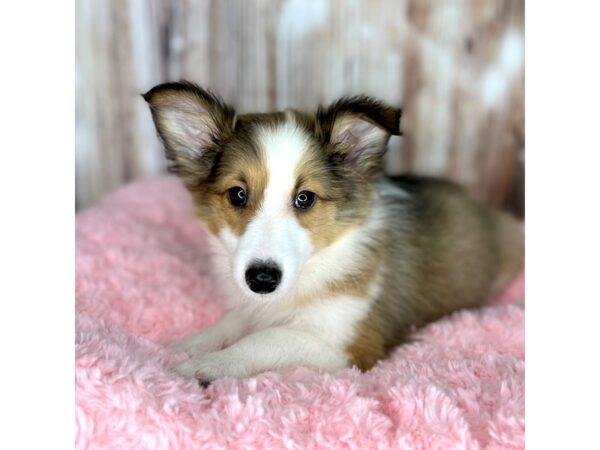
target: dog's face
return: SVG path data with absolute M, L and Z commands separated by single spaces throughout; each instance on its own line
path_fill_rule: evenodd
M 366 97 L 343 98 L 327 108 L 320 108 L 313 114 L 289 110 L 279 113 L 238 115 L 217 97 L 190 83 L 168 83 L 154 88 L 144 96 L 150 105 L 156 127 L 164 145 L 170 169 L 180 176 L 194 198 L 199 216 L 213 234 L 219 238 L 227 252 L 232 276 L 246 298 L 256 300 L 277 299 L 293 289 L 307 261 L 332 245 L 348 231 L 364 222 L 368 213 L 374 182 L 381 169 L 381 162 L 390 134 L 399 134 L 400 111 Z

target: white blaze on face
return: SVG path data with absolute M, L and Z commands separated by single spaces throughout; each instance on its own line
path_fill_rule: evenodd
M 299 224 L 293 205 L 296 183 L 296 169 L 309 144 L 306 135 L 293 123 L 289 123 L 273 128 L 261 128 L 257 134 L 258 147 L 262 150 L 267 168 L 268 179 L 260 208 L 240 238 L 234 253 L 233 270 L 235 279 L 245 292 L 251 293 L 245 282 L 245 272 L 254 260 L 275 262 L 282 272 L 282 278 L 279 287 L 269 296 L 278 297 L 287 293 L 294 284 L 304 263 L 313 250 L 308 232 Z

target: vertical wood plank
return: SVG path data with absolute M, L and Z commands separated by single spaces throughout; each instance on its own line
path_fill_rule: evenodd
M 77 206 L 93 204 L 105 193 L 130 180 L 160 173 L 165 169 L 148 111 L 139 94 L 158 82 L 187 78 L 218 92 L 242 112 L 281 109 L 289 106 L 309 109 L 343 95 L 365 93 L 403 107 L 403 138 L 392 138 L 385 168 L 391 173 L 407 171 L 446 176 L 465 184 L 474 194 L 491 204 L 523 211 L 523 52 L 524 0 L 370 0 L 150 0 L 77 0 L 76 99 L 76 164 Z

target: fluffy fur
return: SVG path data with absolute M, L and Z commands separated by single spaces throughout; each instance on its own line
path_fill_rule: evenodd
M 292 110 L 275 113 L 238 115 L 218 97 L 191 83 L 160 84 L 145 95 L 172 169 L 181 177 L 194 199 L 201 222 L 210 230 L 216 273 L 231 309 L 220 323 L 173 344 L 172 349 L 192 356 L 175 368 L 182 375 L 193 376 L 205 382 L 222 377 L 246 377 L 268 370 L 281 370 L 301 366 L 331 371 L 354 365 L 365 371 L 405 340 L 413 327 L 422 325 L 461 308 L 475 307 L 522 268 L 522 242 L 516 222 L 476 203 L 462 189 L 446 181 L 408 176 L 391 179 L 382 176 L 382 161 L 390 134 L 400 134 L 400 110 L 368 97 L 344 98 L 311 114 Z M 316 199 L 306 208 L 297 206 L 301 195 Z
M 366 371 L 408 337 L 412 327 L 422 325 L 459 309 L 480 305 L 489 294 L 519 272 L 522 265 L 522 240 L 516 222 L 475 202 L 464 190 L 446 181 L 408 176 L 391 179 L 382 176 L 382 161 L 390 134 L 400 134 L 400 110 L 363 96 L 342 99 L 313 113 L 290 110 L 267 114 L 237 114 L 218 97 L 192 84 L 184 82 L 159 85 L 145 95 L 172 169 L 181 177 L 194 198 L 199 218 L 208 227 L 215 256 L 215 271 L 231 309 L 221 322 L 172 345 L 172 349 L 192 356 L 175 369 L 182 375 L 193 376 L 205 382 L 224 377 L 246 377 L 268 370 L 281 370 L 301 366 L 331 371 L 354 366 Z M 306 207 L 297 204 L 302 195 L 316 199 Z
M 215 292 L 216 280 L 211 277 L 206 234 L 198 226 L 190 196 L 175 177 L 139 182 L 117 191 L 99 205 L 78 214 L 76 221 L 76 436 L 76 449 L 118 448 L 123 449 L 395 449 L 524 449 L 524 324 L 523 279 L 519 277 L 505 297 L 479 310 L 456 313 L 424 328 L 414 336 L 414 342 L 401 346 L 367 373 L 348 368 L 332 374 L 299 368 L 283 374 L 270 372 L 252 378 L 218 380 L 205 390 L 199 389 L 196 381 L 178 376 L 169 369 L 181 359 L 166 348 L 166 343 L 216 323 L 222 315 L 222 300 Z

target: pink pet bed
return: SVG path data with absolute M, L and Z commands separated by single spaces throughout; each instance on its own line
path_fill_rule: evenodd
M 170 177 L 135 183 L 114 193 L 98 205 L 78 214 L 76 221 L 76 443 L 78 449 L 114 448 L 125 449 L 337 449 L 503 449 L 524 447 L 524 308 L 523 275 L 499 298 L 490 300 L 489 306 L 476 311 L 462 311 L 419 330 L 416 342 L 399 347 L 392 356 L 365 374 L 351 368 L 330 375 L 302 368 L 282 374 L 269 372 L 246 380 L 219 379 L 204 391 L 195 381 L 181 378 L 168 369 L 182 357 L 169 354 L 164 344 L 217 321 L 222 312 L 207 269 L 209 262 L 204 234 L 193 217 L 191 199 L 176 179 Z

